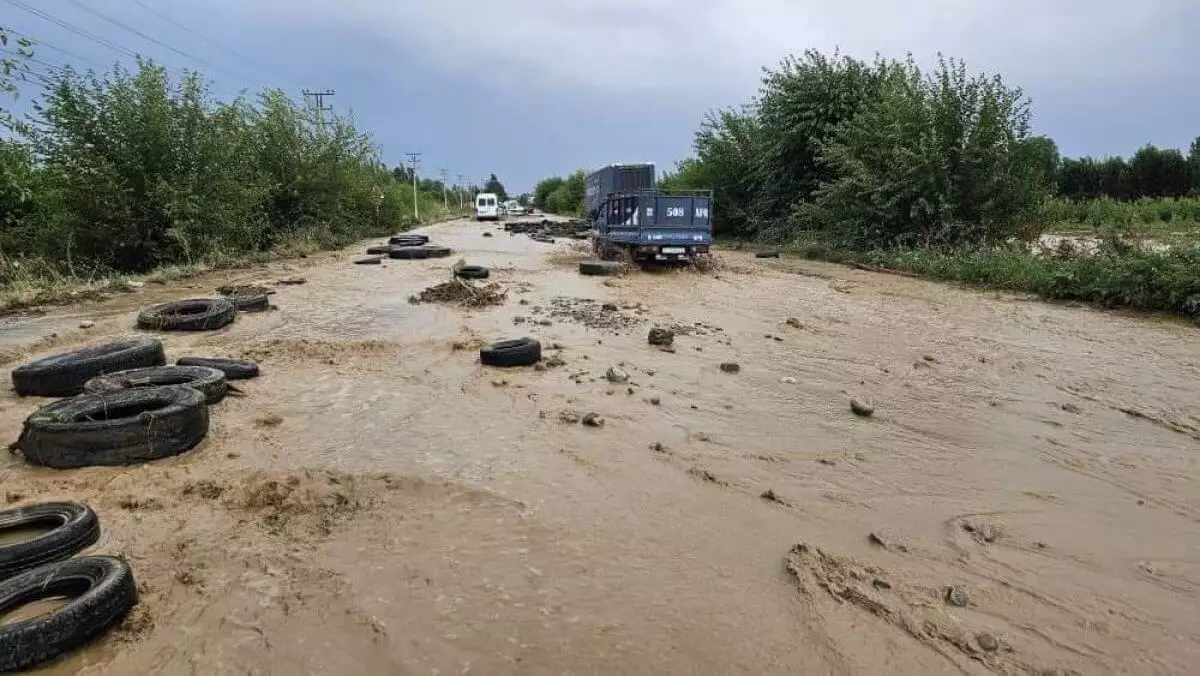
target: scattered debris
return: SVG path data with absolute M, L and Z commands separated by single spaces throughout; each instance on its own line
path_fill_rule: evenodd
M 554 355 L 546 359 L 542 362 L 549 368 L 554 368 L 564 366 L 566 365 L 566 361 L 562 357 L 558 355 Z
M 786 384 L 797 384 L 797 378 L 791 377 L 786 376 L 781 378 L 781 383 Z
M 483 237 L 488 238 L 489 238 L 494 236 L 492 232 L 485 231 L 482 235 Z
M 927 354 L 923 355 L 922 359 L 927 362 L 932 363 L 938 363 L 938 360 L 932 355 Z
M 654 396 L 649 399 L 649 403 L 656 406 L 660 405 L 661 401 L 660 397 L 656 396 Z
M 1061 410 L 1068 413 L 1075 414 L 1081 414 L 1081 409 L 1077 406 L 1071 403 L 1065 403 L 1060 405 Z
M 966 521 L 962 523 L 962 527 L 966 532 L 971 533 L 974 538 L 981 543 L 991 543 L 1000 537 L 1001 531 L 993 525 L 985 522 L 977 523 Z
M 760 498 L 779 504 L 789 504 L 777 495 L 772 489 L 768 489 L 761 494 Z
M 569 424 L 578 424 L 582 418 L 577 412 L 566 410 L 559 413 L 559 421 Z
M 617 304 L 612 303 L 602 303 L 601 309 L 604 311 L 614 312 L 618 310 Z
M 605 423 L 605 419 L 600 414 L 593 412 L 587 414 L 582 418 L 582 422 L 585 426 L 596 427 L 602 427 Z
M 359 258 L 354 261 L 354 265 L 380 265 L 382 262 L 382 257 L 377 255 L 372 255 Z
M 656 452 L 668 452 L 666 446 L 660 442 L 656 442 L 650 445 L 650 449 Z
M 293 277 L 291 278 L 286 278 L 275 281 L 277 285 L 303 285 L 308 281 L 302 277 Z M 239 294 L 226 294 L 229 295 L 241 295 Z
M 518 301 L 519 305 L 529 305 L 529 300 L 524 298 L 523 298 Z
M 881 578 L 874 578 L 872 581 L 872 586 L 879 590 L 889 590 L 893 587 L 889 582 Z
M 816 460 L 821 464 L 829 466 L 836 466 L 837 462 L 835 459 L 829 458 L 823 458 Z
M 89 329 L 95 327 L 95 322 L 91 320 L 85 320 L 80 322 L 79 327 L 81 329 Z
M 269 414 L 257 418 L 254 422 L 257 427 L 276 427 L 283 423 L 283 417 L 274 413 Z
M 554 322 L 549 319 L 541 319 L 536 323 L 542 326 L 552 326 Z
M 732 362 L 725 362 L 721 363 L 719 367 L 722 372 L 730 374 L 739 373 L 740 371 L 740 365 L 736 363 Z
M 945 596 L 945 600 L 950 604 L 957 607 L 966 607 L 970 602 L 969 594 L 963 587 L 955 585 L 946 588 Z
M 579 323 L 589 328 L 606 331 L 613 333 L 623 332 L 646 321 L 640 317 L 628 315 L 619 311 L 606 311 L 601 304 L 591 299 L 563 297 L 552 298 L 549 314 L 551 318 Z
M 409 302 L 414 304 L 431 302 L 455 304 L 460 306 L 476 308 L 503 304 L 508 293 L 496 283 L 477 284 L 458 278 L 427 288 L 418 295 L 409 297 Z
M 508 381 L 505 379 L 494 379 L 491 384 L 495 387 L 503 387 L 508 385 Z
M 629 374 L 620 368 L 615 366 L 610 366 L 606 372 L 606 377 L 609 382 L 616 383 L 623 383 L 629 381 Z
M 874 412 L 874 407 L 872 403 L 868 401 L 855 398 L 850 399 L 850 409 L 855 415 L 866 418 L 872 416 Z

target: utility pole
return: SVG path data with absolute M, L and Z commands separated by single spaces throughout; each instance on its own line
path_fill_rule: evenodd
M 463 200 L 464 196 L 463 194 L 466 186 L 464 182 L 467 175 L 458 174 L 457 177 L 457 184 L 459 196 L 459 211 L 462 212 L 463 210 Z
M 442 185 L 443 189 L 443 195 L 444 207 L 448 209 L 447 186 L 448 174 L 448 170 L 442 167 L 439 171 L 441 178 Z
M 311 97 L 315 103 L 315 108 L 317 115 L 318 127 L 321 133 L 324 134 L 324 112 L 332 112 L 332 107 L 326 107 L 324 104 L 325 97 L 331 97 L 335 95 L 334 91 L 329 89 L 322 91 L 311 91 L 306 89 L 301 92 L 306 100 Z
M 417 174 L 421 153 L 407 152 L 406 155 L 411 165 L 413 178 L 414 204 L 414 216 L 419 222 L 418 191 L 418 183 Z

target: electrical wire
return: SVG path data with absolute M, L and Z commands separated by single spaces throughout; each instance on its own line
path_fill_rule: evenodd
M 7 27 L 7 31 L 15 35 L 25 38 L 33 43 L 31 47 L 36 50 L 39 47 L 45 47 L 100 68 L 107 67 L 95 60 L 56 46 L 43 40 Z
M 254 62 L 250 58 L 206 36 L 175 20 L 168 15 L 148 5 L 140 0 L 132 0 L 135 4 L 163 20 L 203 41 L 224 51 L 231 55 L 248 62 Z
M 75 0 L 68 0 L 74 5 L 100 19 L 155 44 L 193 61 L 232 74 L 236 74 L 223 67 L 200 58 L 155 38 L 116 19 L 110 17 Z
M 7 3 L 41 18 L 84 38 L 90 40 L 131 58 L 135 58 L 139 55 L 132 50 L 126 48 L 79 27 L 73 25 L 38 9 L 30 6 L 20 0 L 3 0 Z

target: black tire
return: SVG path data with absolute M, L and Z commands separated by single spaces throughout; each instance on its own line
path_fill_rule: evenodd
M 249 360 L 242 360 L 196 357 L 184 357 L 177 360 L 176 364 L 180 366 L 197 366 L 213 368 L 223 372 L 227 380 L 235 380 L 257 378 L 260 374 L 260 368 L 256 362 Z
M 424 259 L 429 257 L 428 251 L 422 246 L 406 246 L 404 247 L 394 247 L 388 254 L 390 258 L 407 260 Z
M 527 337 L 521 339 L 502 341 L 486 346 L 479 351 L 482 365 L 504 367 L 521 366 L 533 364 L 541 360 L 541 344 L 536 340 Z
M 454 269 L 454 276 L 465 279 L 487 279 L 490 275 L 490 271 L 486 266 L 472 265 L 464 265 Z
M 219 299 L 191 299 L 172 302 L 145 309 L 138 315 L 137 324 L 140 329 L 191 331 L 219 329 L 233 322 L 237 313 L 237 309 L 232 299 L 238 295 Z
M 381 245 L 368 247 L 366 251 L 367 255 L 385 255 L 389 254 L 392 248 L 392 245 Z
M 611 261 L 594 260 L 592 261 L 582 261 L 579 265 L 579 272 L 584 275 L 615 275 L 619 273 L 622 267 L 619 262 Z
M 218 403 L 225 398 L 228 391 L 227 379 L 224 372 L 214 368 L 203 366 L 184 366 L 175 365 L 153 367 L 117 372 L 96 377 L 85 383 L 85 392 L 92 394 L 103 394 L 127 389 L 157 387 L 172 385 L 183 385 L 200 391 L 205 397 L 206 403 L 210 405 Z
M 43 407 L 28 417 L 16 446 L 30 463 L 59 469 L 99 465 L 124 465 L 144 462 L 179 454 L 196 446 L 208 433 L 209 415 L 204 395 L 191 387 L 166 386 L 130 389 L 98 395 L 82 395 L 57 401 Z
M 767 258 L 779 258 L 780 256 L 779 251 L 764 251 L 762 252 L 757 252 L 755 255 L 756 258 L 764 259 Z
M 452 253 L 452 248 L 441 246 L 428 245 L 423 247 L 427 252 L 428 258 L 442 258 L 450 256 Z
M 0 626 L 0 672 L 23 670 L 54 660 L 84 645 L 120 621 L 137 602 L 136 583 L 130 567 L 120 559 L 104 556 L 87 556 L 42 566 L 0 583 L 0 615 L 37 600 L 59 597 L 70 598 L 66 605 L 54 611 L 25 620 Z
M 229 302 L 233 303 L 238 311 L 249 312 L 259 312 L 269 310 L 270 302 L 267 294 L 248 294 L 246 295 L 231 295 L 226 297 Z
M 163 365 L 166 361 L 162 341 L 146 337 L 135 337 L 97 346 L 61 353 L 25 364 L 14 369 L 11 374 L 14 387 L 19 396 L 65 397 L 81 393 L 87 381 L 96 376 L 111 372 L 136 368 Z
M 393 236 L 389 240 L 389 244 L 408 245 L 407 242 L 415 242 L 419 245 L 427 244 L 431 239 L 426 235 L 415 233 L 405 233 Z
M 381 264 L 382 260 L 382 256 L 368 256 L 366 257 L 360 258 L 354 261 L 354 264 L 359 265 L 377 265 Z
M 35 526 L 52 526 L 52 529 L 35 537 L 0 546 L 0 581 L 22 572 L 45 564 L 68 559 L 96 542 L 100 535 L 100 526 L 95 512 L 85 505 L 73 502 L 51 502 L 0 511 L 0 532 Z

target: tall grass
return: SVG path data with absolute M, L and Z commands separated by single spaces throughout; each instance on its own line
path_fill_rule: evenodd
M 1098 232 L 1111 228 L 1132 232 L 1151 234 L 1184 233 L 1200 237 L 1200 197 L 1176 198 L 1142 198 L 1132 201 L 1121 201 L 1106 197 L 1076 201 L 1059 198 L 1050 199 L 1044 202 L 1037 217 L 1043 231 L 1057 233 L 1075 233 Z

